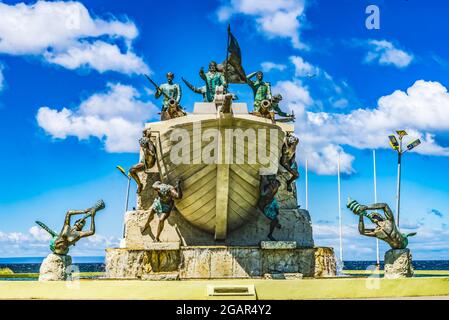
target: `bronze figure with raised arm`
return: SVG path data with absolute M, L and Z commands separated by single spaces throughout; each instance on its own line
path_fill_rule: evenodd
M 80 239 L 92 236 L 95 234 L 95 216 L 97 212 L 105 208 L 105 204 L 103 200 L 100 200 L 91 208 L 84 210 L 72 210 L 67 212 L 62 230 L 59 234 L 53 231 L 43 223 L 39 221 L 36 221 L 37 224 L 51 235 L 52 239 L 50 243 L 50 248 L 53 253 L 60 255 L 67 255 L 70 247 L 75 245 Z M 71 218 L 77 215 L 85 215 L 81 219 L 77 220 L 73 226 L 71 224 Z M 86 231 L 82 231 L 89 217 L 91 221 L 90 229 Z
M 153 189 L 157 192 L 158 195 L 155 199 L 150 209 L 150 214 L 147 221 L 145 225 L 141 230 L 141 233 L 145 233 L 150 227 L 150 225 L 154 218 L 156 213 L 158 215 L 159 221 L 157 232 L 155 239 L 156 242 L 160 242 L 160 236 L 164 228 L 165 221 L 168 219 L 175 205 L 174 199 L 181 199 L 183 195 L 181 185 L 181 180 L 178 180 L 175 186 L 161 183 L 163 182 L 158 181 L 153 185 Z
M 151 133 L 150 129 L 143 130 L 143 137 L 139 141 L 140 146 L 143 153 L 143 157 L 141 161 L 137 164 L 132 167 L 129 171 L 130 175 L 136 182 L 138 187 L 136 192 L 139 193 L 142 191 L 143 185 L 139 178 L 138 173 L 149 170 L 149 169 L 153 168 L 156 162 L 156 148 L 154 144 L 151 140 Z
M 370 206 L 360 205 L 356 200 L 349 199 L 347 206 L 353 213 L 359 216 L 359 231 L 361 235 L 377 238 L 384 241 L 389 244 L 392 249 L 405 249 L 408 245 L 408 238 L 417 234 L 415 233 L 405 234 L 401 233 L 395 222 L 393 213 L 388 205 L 384 203 L 378 203 Z M 366 217 L 376 226 L 373 230 L 365 227 L 364 218 Z M 380 214 L 377 210 L 383 210 L 384 215 Z M 368 212 L 373 211 L 375 212 Z

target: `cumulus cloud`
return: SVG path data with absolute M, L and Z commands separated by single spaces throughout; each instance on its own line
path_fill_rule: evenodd
M 64 108 L 61 110 L 52 109 L 45 106 L 39 109 L 37 115 L 37 121 L 39 126 L 44 129 L 46 133 L 57 139 L 65 139 L 69 136 L 74 136 L 81 140 L 83 140 L 94 137 L 104 142 L 106 152 L 135 152 L 138 148 L 136 142 L 141 135 L 144 125 L 144 121 L 148 120 L 157 114 L 158 108 L 151 102 L 142 100 L 137 90 L 133 87 L 120 84 L 108 84 L 107 92 L 94 94 L 81 103 L 77 108 L 73 109 Z
M 425 155 L 449 156 L 449 147 L 438 143 L 437 134 L 449 134 L 449 94 L 444 86 L 440 83 L 421 80 L 417 81 L 405 91 L 398 90 L 389 95 L 379 98 L 377 107 L 370 109 L 355 109 L 348 113 L 314 112 L 308 110 L 313 103 L 308 90 L 299 80 L 278 82 L 274 87 L 274 91 L 278 91 L 284 94 L 288 108 L 295 111 L 298 131 L 302 144 L 299 156 L 301 161 L 309 159 L 309 168 L 320 174 L 336 174 L 338 154 L 340 154 L 342 172 L 350 174 L 354 171 L 352 167 L 354 157 L 345 151 L 343 147 L 348 146 L 359 149 L 369 149 L 388 148 L 388 136 L 399 128 L 407 130 L 411 139 L 420 138 L 423 144 L 413 151 Z
M 7 257 L 45 256 L 49 254 L 49 244 L 50 236 L 43 230 L 36 226 L 32 226 L 27 233 L 17 232 L 9 232 L 9 233 L 0 231 L 0 256 Z M 104 256 L 104 249 L 110 247 L 116 247 L 120 244 L 120 239 L 110 236 L 95 235 L 79 242 L 76 246 L 71 248 L 71 255 L 96 256 Z
M 315 76 L 318 72 L 319 74 L 319 68 L 315 67 L 309 63 L 305 61 L 302 57 L 298 56 L 292 56 L 291 55 L 290 60 L 293 64 L 295 68 L 295 76 L 298 77 L 311 76 Z
M 286 69 L 287 67 L 286 65 L 282 64 L 278 64 L 268 61 L 267 62 L 263 62 L 261 65 L 263 73 L 264 72 L 269 72 L 272 70 L 277 70 L 282 71 Z
M 275 1 L 269 0 L 226 0 L 222 6 L 218 9 L 217 14 L 219 20 L 223 22 L 228 20 L 235 15 L 244 15 L 252 17 L 256 23 L 258 31 L 269 38 L 285 38 L 289 39 L 294 47 L 300 49 L 307 48 L 300 38 L 300 31 L 303 24 L 305 5 L 305 0 L 279 0 Z
M 390 65 L 394 66 L 398 68 L 404 68 L 410 65 L 414 58 L 412 54 L 405 51 L 396 47 L 393 43 L 385 40 L 370 40 L 365 43 L 369 50 L 365 57 L 365 63 L 376 63 L 382 65 Z
M 148 72 L 149 69 L 142 59 L 133 52 L 132 44 L 138 35 L 138 30 L 134 23 L 126 19 L 119 20 L 114 17 L 103 19 L 92 15 L 84 5 L 79 2 L 71 2 L 57 1 L 53 2 L 39 1 L 33 4 L 20 3 L 15 5 L 0 3 L 0 53 L 12 55 L 31 55 L 40 57 L 50 63 L 57 64 L 70 69 L 89 67 L 100 72 L 111 71 L 122 72 L 128 74 Z

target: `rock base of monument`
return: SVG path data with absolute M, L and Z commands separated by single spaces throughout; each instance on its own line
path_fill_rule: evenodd
M 385 278 L 390 279 L 404 278 L 413 276 L 414 272 L 412 264 L 412 257 L 411 253 L 409 249 L 398 249 L 396 250 L 390 250 L 386 252 L 385 257 Z
M 106 254 L 106 277 L 110 279 L 172 280 L 181 279 L 238 279 L 253 278 L 286 279 L 321 276 L 336 276 L 336 265 L 333 250 L 329 248 L 299 248 L 293 247 L 291 242 L 285 243 L 280 241 L 270 244 L 264 241 L 263 246 L 189 246 L 183 247 L 159 244 L 153 248 L 148 247 L 140 249 L 107 249 Z M 322 263 L 323 258 L 327 263 Z M 317 261 L 317 257 L 322 260 Z
M 52 253 L 46 257 L 41 265 L 40 270 L 39 281 L 64 281 L 70 279 L 72 274 L 70 266 L 72 265 L 72 260 L 71 256 L 67 255 L 58 255 Z

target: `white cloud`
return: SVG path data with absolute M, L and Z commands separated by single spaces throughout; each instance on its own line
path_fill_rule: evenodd
M 410 65 L 414 58 L 412 54 L 400 49 L 396 48 L 393 43 L 385 40 L 370 40 L 365 44 L 368 46 L 369 50 L 365 58 L 365 62 L 370 63 L 377 63 L 381 65 L 390 65 L 394 66 L 398 68 L 404 68 Z
M 50 237 L 46 232 L 37 226 L 34 226 L 29 229 L 28 233 L 16 232 L 12 232 L 8 233 L 0 231 L 0 257 L 19 257 L 40 256 L 44 257 L 50 253 L 49 245 L 50 243 Z M 70 255 L 95 256 L 103 256 L 105 248 L 118 246 L 120 241 L 118 238 L 109 236 L 95 235 L 77 243 L 77 245 L 70 248 Z
M 411 139 L 420 138 L 423 144 L 413 151 L 425 155 L 449 156 L 449 147 L 439 144 L 436 138 L 436 134 L 443 135 L 449 133 L 449 94 L 444 86 L 437 82 L 429 82 L 422 80 L 416 81 L 406 92 L 398 90 L 391 94 L 380 98 L 377 107 L 373 109 L 357 109 L 347 113 L 312 112 L 307 110 L 314 102 L 307 89 L 299 80 L 278 82 L 274 87 L 274 91 L 284 94 L 288 108 L 295 111 L 296 117 L 297 133 L 301 139 L 299 158 L 303 164 L 305 159 L 309 158 L 309 168 L 319 174 L 336 174 L 338 154 L 340 153 L 342 172 L 350 174 L 354 171 L 352 167 L 354 157 L 343 150 L 345 145 L 359 149 L 368 149 L 389 148 L 388 136 L 399 129 L 407 130 Z
M 87 67 L 94 69 L 102 73 L 111 70 L 127 74 L 138 73 L 148 73 L 148 68 L 142 60 L 142 59 L 129 50 L 125 53 L 121 52 L 118 46 L 109 44 L 102 41 L 97 41 L 93 43 L 82 42 L 77 45 L 70 48 L 65 52 L 61 53 L 53 53 L 47 52 L 43 55 L 48 62 L 60 65 L 71 70 Z
M 295 75 L 296 77 L 315 76 L 318 72 L 319 74 L 319 68 L 317 68 L 312 65 L 304 60 L 302 57 L 298 56 L 292 56 L 291 55 L 290 60 L 295 67 Z
M 282 71 L 286 69 L 287 68 L 286 65 L 282 64 L 278 64 L 268 61 L 267 62 L 263 62 L 261 65 L 263 73 L 264 72 L 269 72 L 272 70 L 277 70 Z
M 65 108 L 59 111 L 48 107 L 41 107 L 38 112 L 37 117 L 37 122 L 48 134 L 57 139 L 65 139 L 69 136 L 74 136 L 81 140 L 83 140 L 93 137 L 97 138 L 104 142 L 106 151 L 111 152 L 135 152 L 139 148 L 136 142 L 140 136 L 144 126 L 143 122 L 150 119 L 157 114 L 158 108 L 151 102 L 141 100 L 140 95 L 134 87 L 119 84 L 108 84 L 108 91 L 104 93 L 98 93 L 91 96 L 80 104 L 78 108 L 72 110 Z
M 147 72 L 150 70 L 140 57 L 136 56 L 132 48 L 132 43 L 138 35 L 138 30 L 134 23 L 126 19 L 119 20 L 113 17 L 107 20 L 92 16 L 84 5 L 79 2 L 69 2 L 57 1 L 53 2 L 40 1 L 29 5 L 22 3 L 11 5 L 0 3 L 0 53 L 15 55 L 32 55 L 41 57 L 48 62 L 61 65 L 70 69 L 87 66 L 102 72 L 110 70 L 129 74 Z M 120 43 L 124 45 L 125 49 L 121 49 Z
M 295 48 L 302 49 L 307 47 L 300 39 L 300 30 L 302 26 L 301 19 L 304 19 L 305 4 L 304 0 L 279 0 L 275 1 L 271 0 L 228 0 L 218 9 L 217 14 L 219 20 L 223 22 L 228 20 L 234 15 L 246 15 L 254 18 L 259 31 L 269 38 L 277 38 L 277 37 L 290 39 L 291 43 Z

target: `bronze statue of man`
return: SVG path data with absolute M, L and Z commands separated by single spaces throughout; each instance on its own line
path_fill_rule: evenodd
M 264 100 L 267 100 L 271 102 L 272 98 L 271 87 L 270 83 L 264 81 L 264 76 L 263 72 L 259 71 L 250 74 L 246 77 L 247 83 L 253 91 L 254 97 L 254 112 L 258 112 L 261 105 Z M 254 81 L 250 79 L 256 76 L 256 80 Z
M 173 99 L 179 107 L 182 96 L 182 91 L 180 85 L 174 82 L 175 74 L 169 71 L 166 76 L 167 78 L 167 83 L 162 84 L 161 86 L 157 87 L 155 95 L 156 99 L 159 99 L 163 95 L 163 105 L 162 112 L 167 111 L 170 105 L 170 100 Z
M 203 68 L 201 68 L 200 73 L 200 78 L 204 80 L 206 87 L 206 102 L 213 102 L 215 98 L 215 94 L 217 87 L 222 86 L 226 88 L 227 84 L 223 73 L 218 70 L 218 66 L 216 62 L 212 61 L 209 65 L 209 69 L 207 73 L 205 73 Z
M 156 162 L 156 148 L 154 144 L 151 140 L 151 130 L 147 129 L 143 131 L 143 137 L 139 141 L 140 146 L 143 153 L 143 157 L 141 161 L 137 164 L 132 167 L 129 171 L 130 175 L 136 182 L 138 187 L 136 192 L 139 193 L 142 191 L 143 185 L 139 178 L 138 173 L 149 170 L 149 169 L 153 168 Z
M 141 230 L 142 234 L 148 229 L 156 214 L 158 215 L 159 221 L 157 232 L 155 239 L 156 242 L 160 242 L 160 236 L 163 230 L 165 222 L 169 217 L 173 209 L 175 204 L 174 199 L 181 199 L 183 195 L 181 186 L 181 182 L 179 179 L 175 187 L 167 184 L 164 184 L 158 181 L 152 186 L 158 195 L 155 199 L 150 209 L 150 214 L 147 221 L 145 225 Z
M 389 244 L 392 249 L 405 249 L 408 245 L 408 238 L 416 235 L 416 233 L 404 234 L 400 232 L 395 222 L 393 213 L 388 205 L 384 203 L 380 203 L 369 206 L 360 205 L 357 201 L 349 199 L 347 206 L 353 213 L 359 216 L 359 231 L 361 235 L 377 238 L 384 241 Z M 373 229 L 369 229 L 365 227 L 364 220 L 365 217 L 369 219 L 372 223 L 377 226 Z M 384 216 L 377 212 L 368 213 L 368 211 L 381 210 L 384 212 Z
M 284 140 L 284 143 L 282 149 L 282 153 L 280 161 L 281 166 L 291 174 L 291 178 L 287 182 L 287 191 L 292 192 L 293 190 L 293 184 L 300 176 L 296 159 L 296 150 L 299 143 L 299 139 L 293 133 L 288 133 Z
M 43 223 L 39 221 L 35 221 L 39 226 L 49 233 L 52 237 L 50 244 L 50 248 L 53 253 L 60 255 L 67 255 L 71 246 L 74 246 L 80 239 L 95 235 L 95 216 L 97 212 L 105 208 L 105 204 L 103 200 L 100 200 L 91 208 L 84 210 L 72 210 L 67 212 L 63 228 L 59 234 L 53 231 Z M 81 219 L 77 220 L 73 226 L 71 224 L 71 218 L 76 215 L 85 215 Z M 83 231 L 87 218 L 91 219 L 90 229 L 87 231 Z
M 295 121 L 295 117 L 293 113 L 291 114 L 282 111 L 279 105 L 282 100 L 283 100 L 283 96 L 281 94 L 277 94 L 273 96 L 271 102 L 271 109 L 277 114 L 282 117 L 290 118 Z
M 262 213 L 271 221 L 270 224 L 269 233 L 267 237 L 272 241 L 276 241 L 273 235 L 275 228 L 281 228 L 278 218 L 279 212 L 279 205 L 275 197 L 278 191 L 281 184 L 276 178 L 276 175 L 272 175 L 268 176 L 263 175 L 261 176 L 260 191 L 260 195 L 257 206 Z

